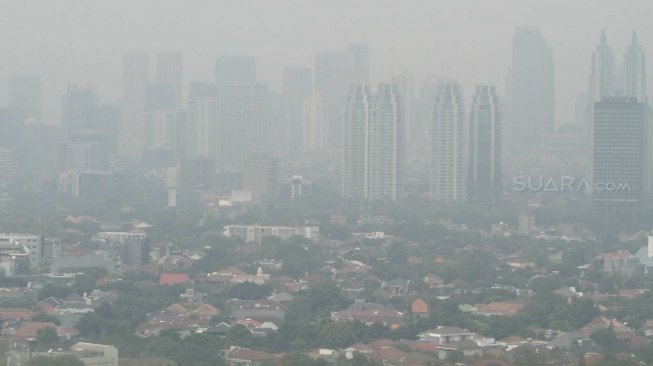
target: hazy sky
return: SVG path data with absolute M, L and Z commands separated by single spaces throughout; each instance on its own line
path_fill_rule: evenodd
M 619 60 L 635 28 L 645 50 L 653 54 L 653 0 L 362 0 L 0 0 L 0 90 L 7 90 L 7 78 L 12 74 L 25 73 L 42 75 L 44 83 L 44 116 L 55 122 L 59 121 L 61 94 L 68 82 L 96 86 L 104 102 L 120 98 L 121 54 L 130 50 L 158 51 L 177 50 L 184 54 L 185 80 L 213 79 L 213 60 L 221 54 L 250 54 L 256 57 L 260 79 L 275 89 L 280 88 L 283 67 L 291 65 L 312 66 L 316 51 L 342 49 L 347 41 L 367 41 L 370 45 L 372 81 L 384 80 L 391 72 L 406 67 L 420 79 L 429 74 L 459 79 L 469 94 L 475 82 L 495 82 L 502 91 L 511 57 L 512 32 L 517 25 L 538 25 L 553 49 L 556 69 L 556 96 L 558 124 L 572 120 L 576 93 L 586 89 L 592 50 L 604 27 Z M 0 92 L 0 105 L 6 104 L 6 92 Z

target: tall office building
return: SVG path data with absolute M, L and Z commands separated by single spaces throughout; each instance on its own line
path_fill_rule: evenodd
M 435 201 L 450 204 L 459 203 L 466 200 L 467 150 L 467 141 L 465 111 L 462 88 L 457 82 L 443 80 L 438 84 L 431 126 L 431 160 L 430 191 L 431 199 Z
M 347 53 L 349 64 L 348 80 L 350 84 L 365 83 L 370 83 L 369 60 L 369 46 L 365 43 L 351 43 L 347 45 Z
M 381 83 L 376 94 L 372 94 L 367 83 L 353 85 L 343 116 L 343 142 L 341 191 L 344 196 L 356 198 L 398 200 L 403 193 L 405 174 L 405 121 L 397 85 Z
M 188 156 L 198 158 L 209 158 L 215 161 L 219 160 L 220 145 L 219 124 L 219 102 L 216 87 L 214 83 L 206 82 L 192 82 L 189 87 L 189 94 L 187 106 L 188 110 L 188 133 L 186 141 L 188 142 Z
M 253 151 L 248 153 L 243 165 L 243 190 L 252 191 L 252 199 L 253 203 L 258 204 L 269 202 L 277 197 L 279 184 L 278 167 L 278 162 L 270 152 Z
M 182 56 L 180 53 L 171 51 L 158 53 L 156 61 L 156 71 L 155 80 L 157 84 L 169 90 L 172 104 L 170 107 L 174 109 L 181 109 L 182 105 L 183 66 Z
M 25 123 L 25 115 L 22 110 L 15 108 L 0 108 L 0 147 L 6 147 L 18 149 L 23 147 L 21 143 L 24 137 Z
M 647 138 L 649 134 L 648 117 L 648 108 L 644 103 L 638 102 L 636 98 L 607 97 L 594 104 L 593 111 L 593 130 L 592 134 L 593 146 L 592 157 L 593 189 L 592 195 L 594 211 L 600 214 L 617 217 L 635 217 L 639 214 L 642 207 L 647 178 L 651 141 Z
M 0 185 L 5 185 L 14 183 L 16 181 L 18 174 L 18 160 L 17 155 L 15 150 L 6 148 L 0 147 Z
M 407 70 L 403 70 L 402 72 L 392 76 L 392 83 L 398 86 L 398 93 L 401 99 L 401 103 L 403 115 L 403 119 L 405 124 L 405 133 L 407 145 L 410 149 L 407 153 L 411 159 L 415 158 L 420 154 L 416 142 L 420 139 L 416 136 L 424 133 L 416 123 L 415 112 L 415 90 L 414 77 L 407 72 Z
M 219 166 L 239 170 L 248 152 L 268 149 L 270 132 L 268 126 L 268 91 L 267 86 L 259 84 L 232 84 L 219 86 L 219 96 L 220 106 L 219 111 L 220 131 L 220 155 Z
M 174 151 L 175 156 L 179 156 L 179 151 L 181 143 L 179 133 L 183 126 L 185 114 L 180 111 L 170 111 L 160 110 L 147 113 L 146 137 L 145 146 L 149 149 L 162 149 Z
M 396 84 L 381 83 L 377 93 L 373 97 L 369 112 L 369 122 L 367 130 L 368 140 L 367 174 L 368 178 L 367 198 L 374 199 L 389 199 L 395 201 L 401 198 L 404 192 L 406 153 L 405 117 L 402 97 L 399 92 L 399 88 Z
M 87 88 L 78 87 L 77 85 L 72 84 L 67 87 L 63 100 L 62 117 L 62 125 L 67 135 L 70 135 L 82 130 L 91 130 L 97 128 L 97 115 L 96 96 L 94 90 Z
M 149 74 L 149 56 L 145 53 L 136 52 L 123 55 L 122 109 L 121 114 L 121 123 L 119 137 L 119 155 L 123 157 L 134 159 L 139 159 L 144 147 L 146 124 L 146 114 Z
M 252 56 L 239 56 L 223 55 L 215 61 L 215 80 L 217 85 L 246 84 L 251 84 L 256 83 L 257 79 L 256 72 L 256 59 Z
M 339 150 L 342 146 L 341 142 L 342 136 L 342 112 L 347 101 L 350 85 L 358 83 L 369 83 L 370 79 L 369 72 L 369 46 L 364 43 L 352 43 L 347 45 L 347 50 L 322 52 L 316 54 L 315 63 L 315 91 L 322 99 L 324 116 L 327 146 L 330 150 Z
M 501 107 L 494 85 L 483 84 L 476 86 L 476 92 L 473 98 L 469 120 L 469 173 L 468 180 L 470 200 L 488 200 L 497 198 L 501 195 L 502 187 L 502 154 L 501 147 L 502 135 L 501 131 L 502 117 Z
M 327 146 L 330 149 L 337 150 L 341 148 L 342 128 L 342 111 L 347 99 L 347 95 L 350 83 L 348 78 L 349 72 L 349 60 L 347 52 L 343 51 L 333 51 L 329 52 L 323 52 L 316 54 L 315 63 L 315 92 L 322 98 Z
M 41 121 L 41 79 L 39 76 L 27 75 L 17 75 L 10 78 L 9 83 L 9 93 L 8 108 L 19 109 L 26 119 L 33 119 Z
M 294 160 L 299 158 L 302 150 L 303 132 L 303 112 L 304 100 L 312 95 L 312 69 L 304 67 L 289 67 L 284 70 L 283 89 L 283 99 L 285 123 L 281 141 L 278 141 L 281 147 L 285 147 L 282 156 Z
M 637 34 L 634 32 L 632 36 L 631 43 L 628 47 L 623 59 L 623 96 L 628 97 L 635 98 L 640 102 L 648 104 L 646 76 L 646 64 L 645 55 L 641 46 L 638 42 Z
M 551 48 L 548 47 L 546 41 L 538 28 L 528 27 L 522 27 L 515 30 L 513 41 L 513 55 L 511 73 L 511 135 L 511 151 L 517 155 L 529 154 L 537 151 L 541 144 L 543 134 L 554 131 L 555 124 L 554 93 L 554 67 Z
M 357 84 L 352 86 L 344 112 L 343 118 L 342 139 L 343 143 L 342 148 L 342 167 L 341 192 L 343 196 L 355 198 L 367 198 L 368 182 L 367 168 L 368 162 L 368 134 L 370 113 L 371 93 L 368 84 Z
M 302 137 L 301 144 L 303 153 L 325 150 L 327 148 L 326 121 L 325 104 L 323 98 L 316 94 L 311 95 L 303 100 L 302 119 Z
M 590 103 L 600 102 L 604 97 L 612 97 L 616 95 L 614 55 L 612 50 L 608 44 L 605 31 L 602 31 L 600 42 L 596 47 L 592 57 L 592 70 L 590 78 Z

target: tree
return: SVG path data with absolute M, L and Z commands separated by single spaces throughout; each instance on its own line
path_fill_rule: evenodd
M 346 323 L 329 322 L 323 326 L 318 334 L 316 342 L 318 346 L 332 349 L 343 348 L 354 343 L 354 338 L 351 326 Z
M 255 283 L 251 282 L 244 282 L 232 286 L 227 289 L 224 293 L 224 297 L 228 299 L 254 300 L 264 298 L 271 294 L 272 290 L 269 286 L 263 285 L 259 285 Z
M 41 289 L 38 293 L 38 300 L 40 301 L 52 297 L 60 298 L 64 298 L 73 292 L 70 287 L 51 284 L 48 284 Z
M 621 351 L 622 347 L 615 331 L 610 327 L 609 328 L 599 329 L 593 332 L 590 337 L 590 339 L 603 348 L 606 353 L 615 353 Z
M 36 338 L 37 342 L 40 349 L 47 350 L 54 348 L 59 344 L 59 338 L 56 329 L 53 327 L 48 327 L 37 330 Z

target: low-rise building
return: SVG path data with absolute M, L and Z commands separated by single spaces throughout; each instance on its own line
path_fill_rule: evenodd
M 223 235 L 228 236 L 233 236 L 238 237 L 247 242 L 256 242 L 260 243 L 264 237 L 270 236 L 279 238 L 283 240 L 287 240 L 294 236 L 302 236 L 308 239 L 315 241 L 319 240 L 319 228 L 315 226 L 290 227 L 282 226 L 245 225 L 228 225 L 223 228 Z

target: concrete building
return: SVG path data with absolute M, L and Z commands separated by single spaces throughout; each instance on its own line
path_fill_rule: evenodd
M 70 353 L 82 361 L 85 366 L 118 366 L 119 359 L 118 356 L 118 349 L 113 346 L 107 345 L 97 344 L 82 342 L 78 342 L 71 347 Z
M 46 250 L 45 249 L 45 240 L 42 235 L 15 233 L 10 233 L 8 234 L 0 234 L 0 245 L 19 247 L 23 246 L 29 249 L 29 260 L 30 268 L 36 268 L 44 262 Z
M 319 228 L 314 226 L 298 227 L 270 226 L 256 225 L 226 225 L 223 229 L 223 235 L 228 236 L 235 236 L 240 238 L 247 242 L 256 242 L 260 243 L 264 237 L 269 236 L 275 237 L 286 240 L 294 236 L 302 236 L 308 239 L 315 241 L 319 240 Z
M 144 147 L 145 135 L 147 96 L 149 77 L 149 57 L 147 53 L 137 52 L 124 54 L 123 61 L 122 100 L 121 123 L 119 131 L 119 149 L 118 153 L 122 157 L 133 159 L 140 159 L 142 151 Z
M 509 127 L 510 137 L 510 152 L 514 155 L 532 154 L 539 149 L 541 137 L 544 133 L 553 131 L 555 126 L 554 75 L 554 68 L 552 51 L 538 28 L 528 27 L 520 27 L 515 30 L 513 40 L 513 55 L 510 79 L 511 89 L 511 123 Z
M 207 82 L 194 82 L 189 85 L 188 108 L 188 129 L 187 136 L 189 157 L 209 158 L 215 161 L 219 158 L 219 101 L 215 84 Z
M 352 86 L 350 95 L 346 105 L 343 120 L 342 183 L 341 191 L 344 196 L 356 198 L 397 200 L 402 196 L 405 176 L 405 125 L 400 96 L 396 85 L 383 83 L 379 85 L 378 93 L 372 94 L 367 84 L 359 84 Z
M 172 51 L 165 51 L 156 55 L 156 63 L 155 80 L 157 84 L 166 88 L 171 94 L 171 103 L 170 108 L 176 110 L 181 109 L 182 105 L 183 69 L 183 61 L 181 53 Z
M 438 85 L 435 101 L 431 129 L 431 160 L 430 191 L 431 199 L 437 202 L 449 204 L 459 203 L 466 200 L 466 178 L 468 173 L 467 168 L 468 141 L 462 87 L 457 82 L 442 80 Z
M 32 119 L 38 121 L 41 119 L 41 79 L 39 76 L 29 75 L 15 75 L 10 78 L 9 83 L 8 107 L 19 110 L 26 119 Z
M 278 163 L 271 153 L 256 151 L 248 154 L 243 167 L 243 181 L 242 190 L 248 191 L 252 191 L 252 203 L 257 204 L 267 203 L 277 198 L 279 181 L 278 172 Z
M 593 109 L 592 148 L 592 195 L 594 211 L 600 214 L 616 217 L 638 217 L 643 206 L 644 190 L 647 185 L 647 179 L 650 149 L 651 141 L 647 138 L 651 129 L 648 125 L 649 111 L 647 106 L 633 98 L 618 98 L 605 98 L 600 102 L 595 103 Z
M 238 84 L 251 84 L 256 83 L 257 79 L 256 70 L 256 61 L 253 56 L 243 55 L 223 55 L 215 61 L 215 81 L 218 86 Z
M 638 41 L 638 38 L 636 32 L 634 32 L 631 39 L 631 43 L 628 47 L 623 58 L 623 96 L 633 98 L 642 103 L 648 103 L 646 71 L 646 60 L 644 52 Z
M 477 85 L 470 112 L 469 135 L 469 172 L 468 181 L 469 189 L 468 193 L 470 200 L 487 200 L 497 198 L 501 195 L 502 189 L 502 129 L 502 112 L 495 86 L 487 84 L 483 85 Z
M 283 200 L 290 201 L 304 196 L 308 196 L 312 194 L 312 181 L 303 177 L 302 175 L 294 175 L 289 179 L 281 182 L 279 188 L 279 197 Z
M 265 85 L 253 83 L 245 84 L 231 84 L 219 85 L 218 93 L 220 102 L 219 113 L 219 154 L 218 167 L 239 170 L 242 166 L 247 154 L 253 151 L 267 150 L 270 144 L 270 135 L 268 115 L 268 89 Z

